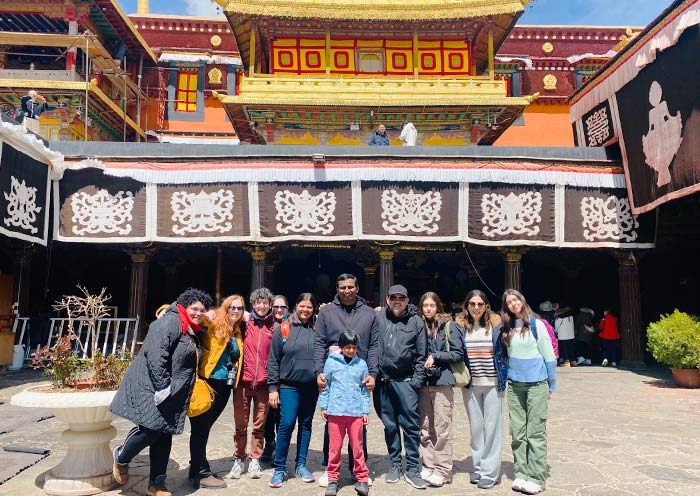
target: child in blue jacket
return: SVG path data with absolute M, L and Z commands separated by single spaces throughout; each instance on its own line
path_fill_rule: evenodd
M 319 399 L 322 419 L 328 422 L 329 441 L 328 486 L 325 492 L 325 496 L 336 496 L 338 488 L 339 468 L 343 441 L 347 432 L 354 459 L 355 490 L 360 496 L 368 495 L 368 469 L 364 459 L 363 440 L 363 425 L 367 425 L 370 405 L 368 391 L 364 384 L 364 379 L 369 374 L 366 362 L 357 355 L 359 340 L 358 334 L 351 330 L 347 330 L 337 340 L 342 353 L 330 351 L 323 372 L 328 382 L 327 388 L 321 392 Z

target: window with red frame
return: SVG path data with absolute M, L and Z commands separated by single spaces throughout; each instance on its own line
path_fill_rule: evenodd
M 198 69 L 181 69 L 178 73 L 177 90 L 176 95 L 175 110 L 182 112 L 195 112 L 197 99 L 198 73 Z

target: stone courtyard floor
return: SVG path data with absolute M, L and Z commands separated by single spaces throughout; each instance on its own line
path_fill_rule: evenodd
M 558 390 L 551 401 L 548 425 L 549 445 L 549 476 L 546 495 L 612 496 L 700 495 L 700 390 L 685 390 L 675 387 L 668 373 L 662 369 L 633 372 L 592 366 L 558 370 Z M 490 494 L 514 494 L 509 487 L 513 477 L 513 461 L 507 427 L 504 442 L 501 483 L 489 491 L 479 490 L 467 481 L 470 463 L 468 426 L 461 396 L 456 393 L 454 454 L 455 462 L 453 483 L 442 488 L 419 491 L 402 482 L 389 485 L 382 481 L 388 466 L 381 423 L 376 416 L 372 416 L 368 432 L 370 470 L 376 480 L 370 494 L 383 495 L 413 495 L 433 493 L 440 496 Z M 216 491 L 202 489 L 195 491 L 187 484 L 189 426 L 183 435 L 175 437 L 168 472 L 168 485 L 175 495 L 292 495 L 315 496 L 324 494 L 321 487 L 292 479 L 280 489 L 269 489 L 268 484 L 272 471 L 266 468 L 262 479 L 252 480 L 245 475 L 239 481 L 228 481 L 228 488 Z M 14 444 L 51 449 L 51 455 L 0 486 L 0 495 L 28 496 L 43 494 L 40 488 L 43 474 L 58 463 L 64 453 L 57 442 L 64 426 L 54 418 L 22 426 L 0 436 L 0 445 Z M 232 443 L 232 409 L 230 404 L 212 431 L 208 454 L 214 470 L 224 476 L 231 467 Z M 0 373 L 0 413 L 9 403 L 9 398 L 29 384 L 43 380 L 35 372 Z M 140 495 L 146 493 L 147 456 L 141 455 L 132 465 L 130 482 L 127 486 L 104 493 L 110 495 Z M 317 476 L 321 474 L 322 423 L 318 415 L 315 421 L 308 466 Z M 341 475 L 341 496 L 355 494 L 345 467 Z M 130 427 L 129 423 L 117 419 L 118 439 L 122 439 Z M 291 447 L 289 458 L 293 461 L 295 446 Z

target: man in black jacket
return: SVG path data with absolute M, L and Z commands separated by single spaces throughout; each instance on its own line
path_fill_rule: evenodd
M 320 309 L 315 326 L 314 361 L 315 372 L 319 389 L 323 390 L 328 386 L 323 371 L 329 349 L 336 347 L 341 334 L 347 330 L 352 330 L 358 334 L 359 338 L 358 355 L 367 362 L 369 373 L 364 382 L 369 391 L 373 391 L 378 373 L 379 352 L 378 329 L 375 311 L 358 295 L 359 289 L 355 275 L 345 273 L 338 276 L 336 284 L 337 294 L 333 301 Z M 324 434 L 323 460 L 322 464 L 327 465 L 329 444 L 327 427 Z M 319 485 L 327 487 L 327 472 L 319 480 Z M 367 459 L 366 429 L 363 429 L 365 459 Z M 349 446 L 349 460 L 353 460 L 352 452 Z
M 420 476 L 420 421 L 418 411 L 418 390 L 426 383 L 424 364 L 427 359 L 427 336 L 424 322 L 417 314 L 415 306 L 409 305 L 407 289 L 401 285 L 394 285 L 389 288 L 386 300 L 387 306 L 378 311 L 380 354 L 378 387 L 381 401 L 381 419 L 384 425 L 385 439 L 391 462 L 391 467 L 385 478 L 387 483 L 395 483 L 399 481 L 402 471 L 406 481 L 415 488 L 425 489 L 427 484 Z M 402 430 L 405 450 L 406 468 L 404 473 L 402 466 L 402 453 L 401 432 Z

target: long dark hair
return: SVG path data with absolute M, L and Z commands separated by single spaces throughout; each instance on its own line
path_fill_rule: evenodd
M 316 299 L 312 293 L 305 292 L 300 294 L 295 302 L 294 309 L 289 318 L 290 324 L 302 324 L 297 315 L 296 307 L 299 303 L 303 301 L 307 301 L 311 303 L 313 308 L 313 313 L 309 320 L 309 326 L 313 329 L 315 323 L 315 319 L 318 312 L 318 305 Z
M 451 319 L 450 315 L 444 311 L 444 305 L 440 297 L 435 292 L 429 291 L 421 296 L 418 305 L 418 314 L 423 320 L 428 331 L 432 328 L 428 325 L 432 323 L 436 333 L 440 325 Z M 430 323 L 423 312 L 423 303 L 428 299 L 434 300 L 436 307 L 436 314 Z M 436 336 L 430 336 L 434 339 Z
M 463 322 L 457 322 L 464 326 L 465 330 L 469 333 L 473 332 L 475 324 L 480 326 L 486 329 L 486 335 L 489 335 L 490 327 L 494 325 L 495 315 L 491 310 L 489 301 L 486 294 L 482 291 L 477 289 L 471 291 L 466 295 L 463 306 L 463 316 L 462 318 Z M 475 322 L 474 319 L 468 310 L 469 301 L 474 297 L 478 297 L 485 303 L 485 310 L 478 322 Z
M 501 317 L 503 325 L 503 330 L 502 335 L 506 345 L 510 345 L 510 341 L 515 331 L 513 327 L 516 319 L 521 318 L 523 322 L 523 326 L 520 332 L 522 337 L 530 331 L 530 317 L 535 316 L 535 315 L 531 308 L 527 303 L 525 297 L 518 291 L 514 289 L 506 289 L 503 294 L 502 301 Z M 514 296 L 518 298 L 522 305 L 521 316 L 519 317 L 512 313 L 508 308 L 506 302 L 507 296 Z

